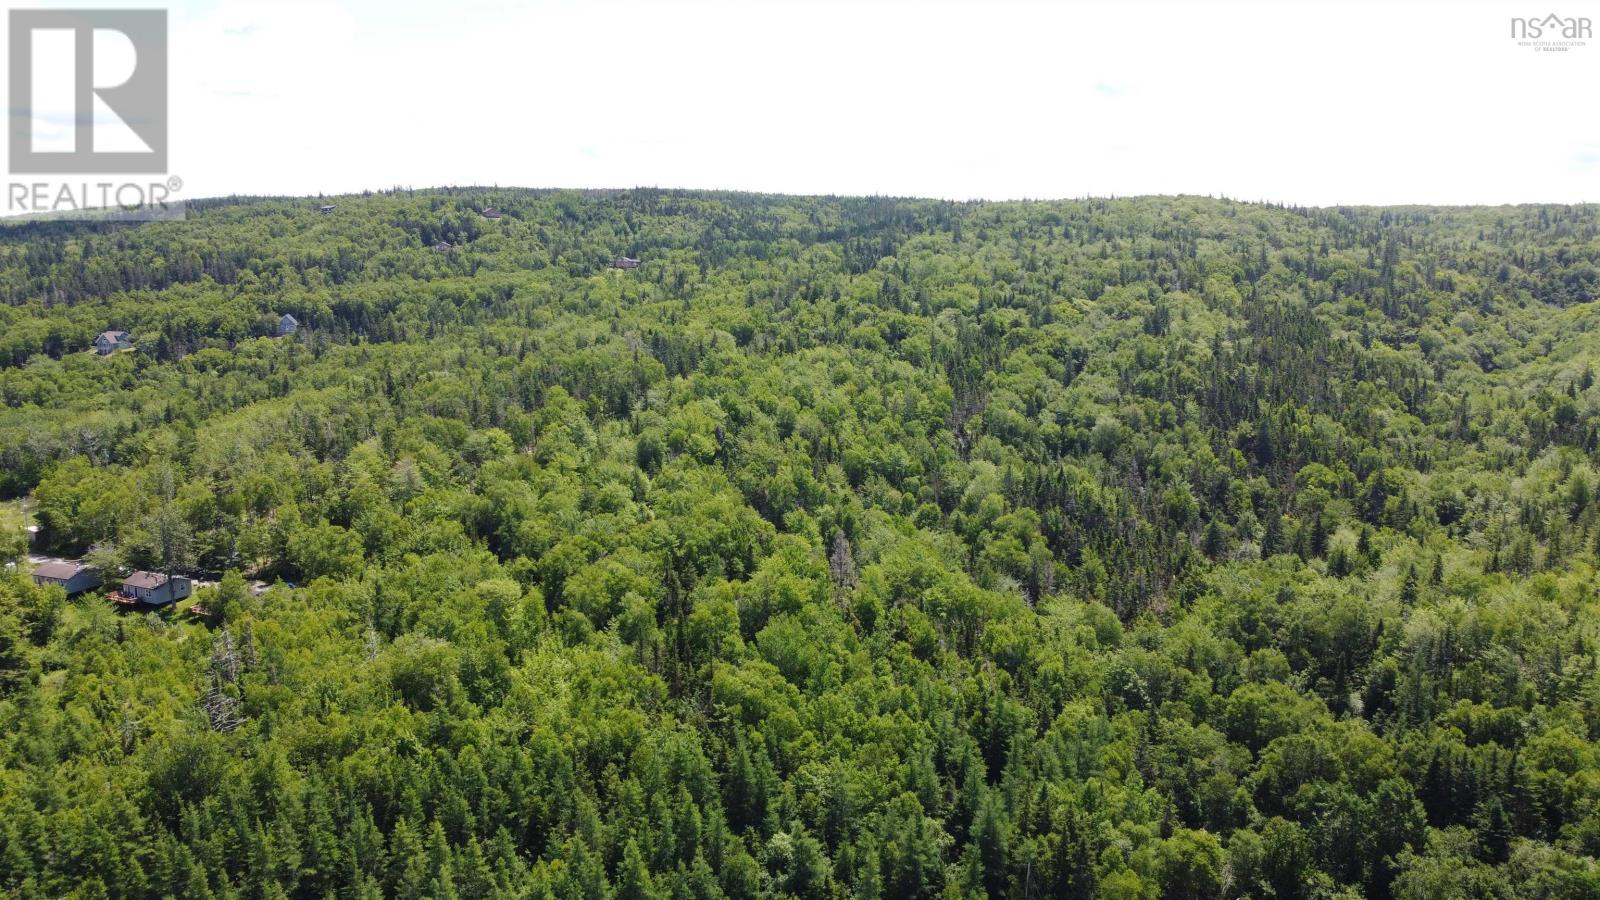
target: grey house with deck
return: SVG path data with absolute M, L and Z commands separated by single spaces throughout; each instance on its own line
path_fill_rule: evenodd
M 122 581 L 120 593 L 133 600 L 150 605 L 164 605 L 189 597 L 192 592 L 192 582 L 188 577 L 141 571 L 136 571 Z

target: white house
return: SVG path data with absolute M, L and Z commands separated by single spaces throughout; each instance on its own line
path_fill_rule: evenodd
M 132 346 L 130 338 L 127 332 L 119 330 L 108 330 L 97 336 L 94 341 L 94 348 L 99 355 L 108 355 L 120 349 L 130 349 Z

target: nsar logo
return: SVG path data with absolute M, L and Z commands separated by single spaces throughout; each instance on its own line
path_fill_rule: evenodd
M 1564 17 L 1554 14 L 1540 18 L 1529 18 L 1515 17 L 1510 20 L 1511 36 L 1519 45 L 1542 51 L 1565 51 L 1578 47 L 1586 46 L 1586 39 L 1592 38 L 1592 23 L 1588 17 Z

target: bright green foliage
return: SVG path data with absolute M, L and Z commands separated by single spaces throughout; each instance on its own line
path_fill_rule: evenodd
M 0 562 L 21 554 L 23 496 L 42 551 L 208 576 L 209 618 L 118 614 L 94 594 L 73 601 L 16 573 L 0 577 L 0 894 L 19 897 L 496 898 L 1590 897 L 1600 894 L 1599 393 L 1600 210 L 1593 207 L 1302 210 L 1190 198 L 1006 204 L 640 192 L 434 191 L 341 198 L 332 214 L 295 200 L 197 202 L 185 222 L 121 226 L 38 224 L 0 233 L 0 503 Z M 100 358 L 85 349 L 106 328 L 128 329 L 137 349 Z M 294 337 L 270 336 L 284 311 L 303 323 Z

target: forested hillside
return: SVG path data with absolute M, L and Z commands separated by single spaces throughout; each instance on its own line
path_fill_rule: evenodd
M 15 570 L 0 580 L 0 894 L 11 896 L 243 898 L 1588 897 L 1600 896 L 1600 388 L 1600 207 L 1294 209 L 1193 198 L 994 204 L 695 193 L 474 190 L 194 204 L 187 221 L 134 226 L 38 225 L 0 230 L 0 524 Z M 23 524 L 39 525 L 32 552 L 221 581 L 196 594 L 213 615 L 119 612 L 102 596 L 33 585 Z M 135 349 L 97 356 L 90 341 L 126 329 Z

